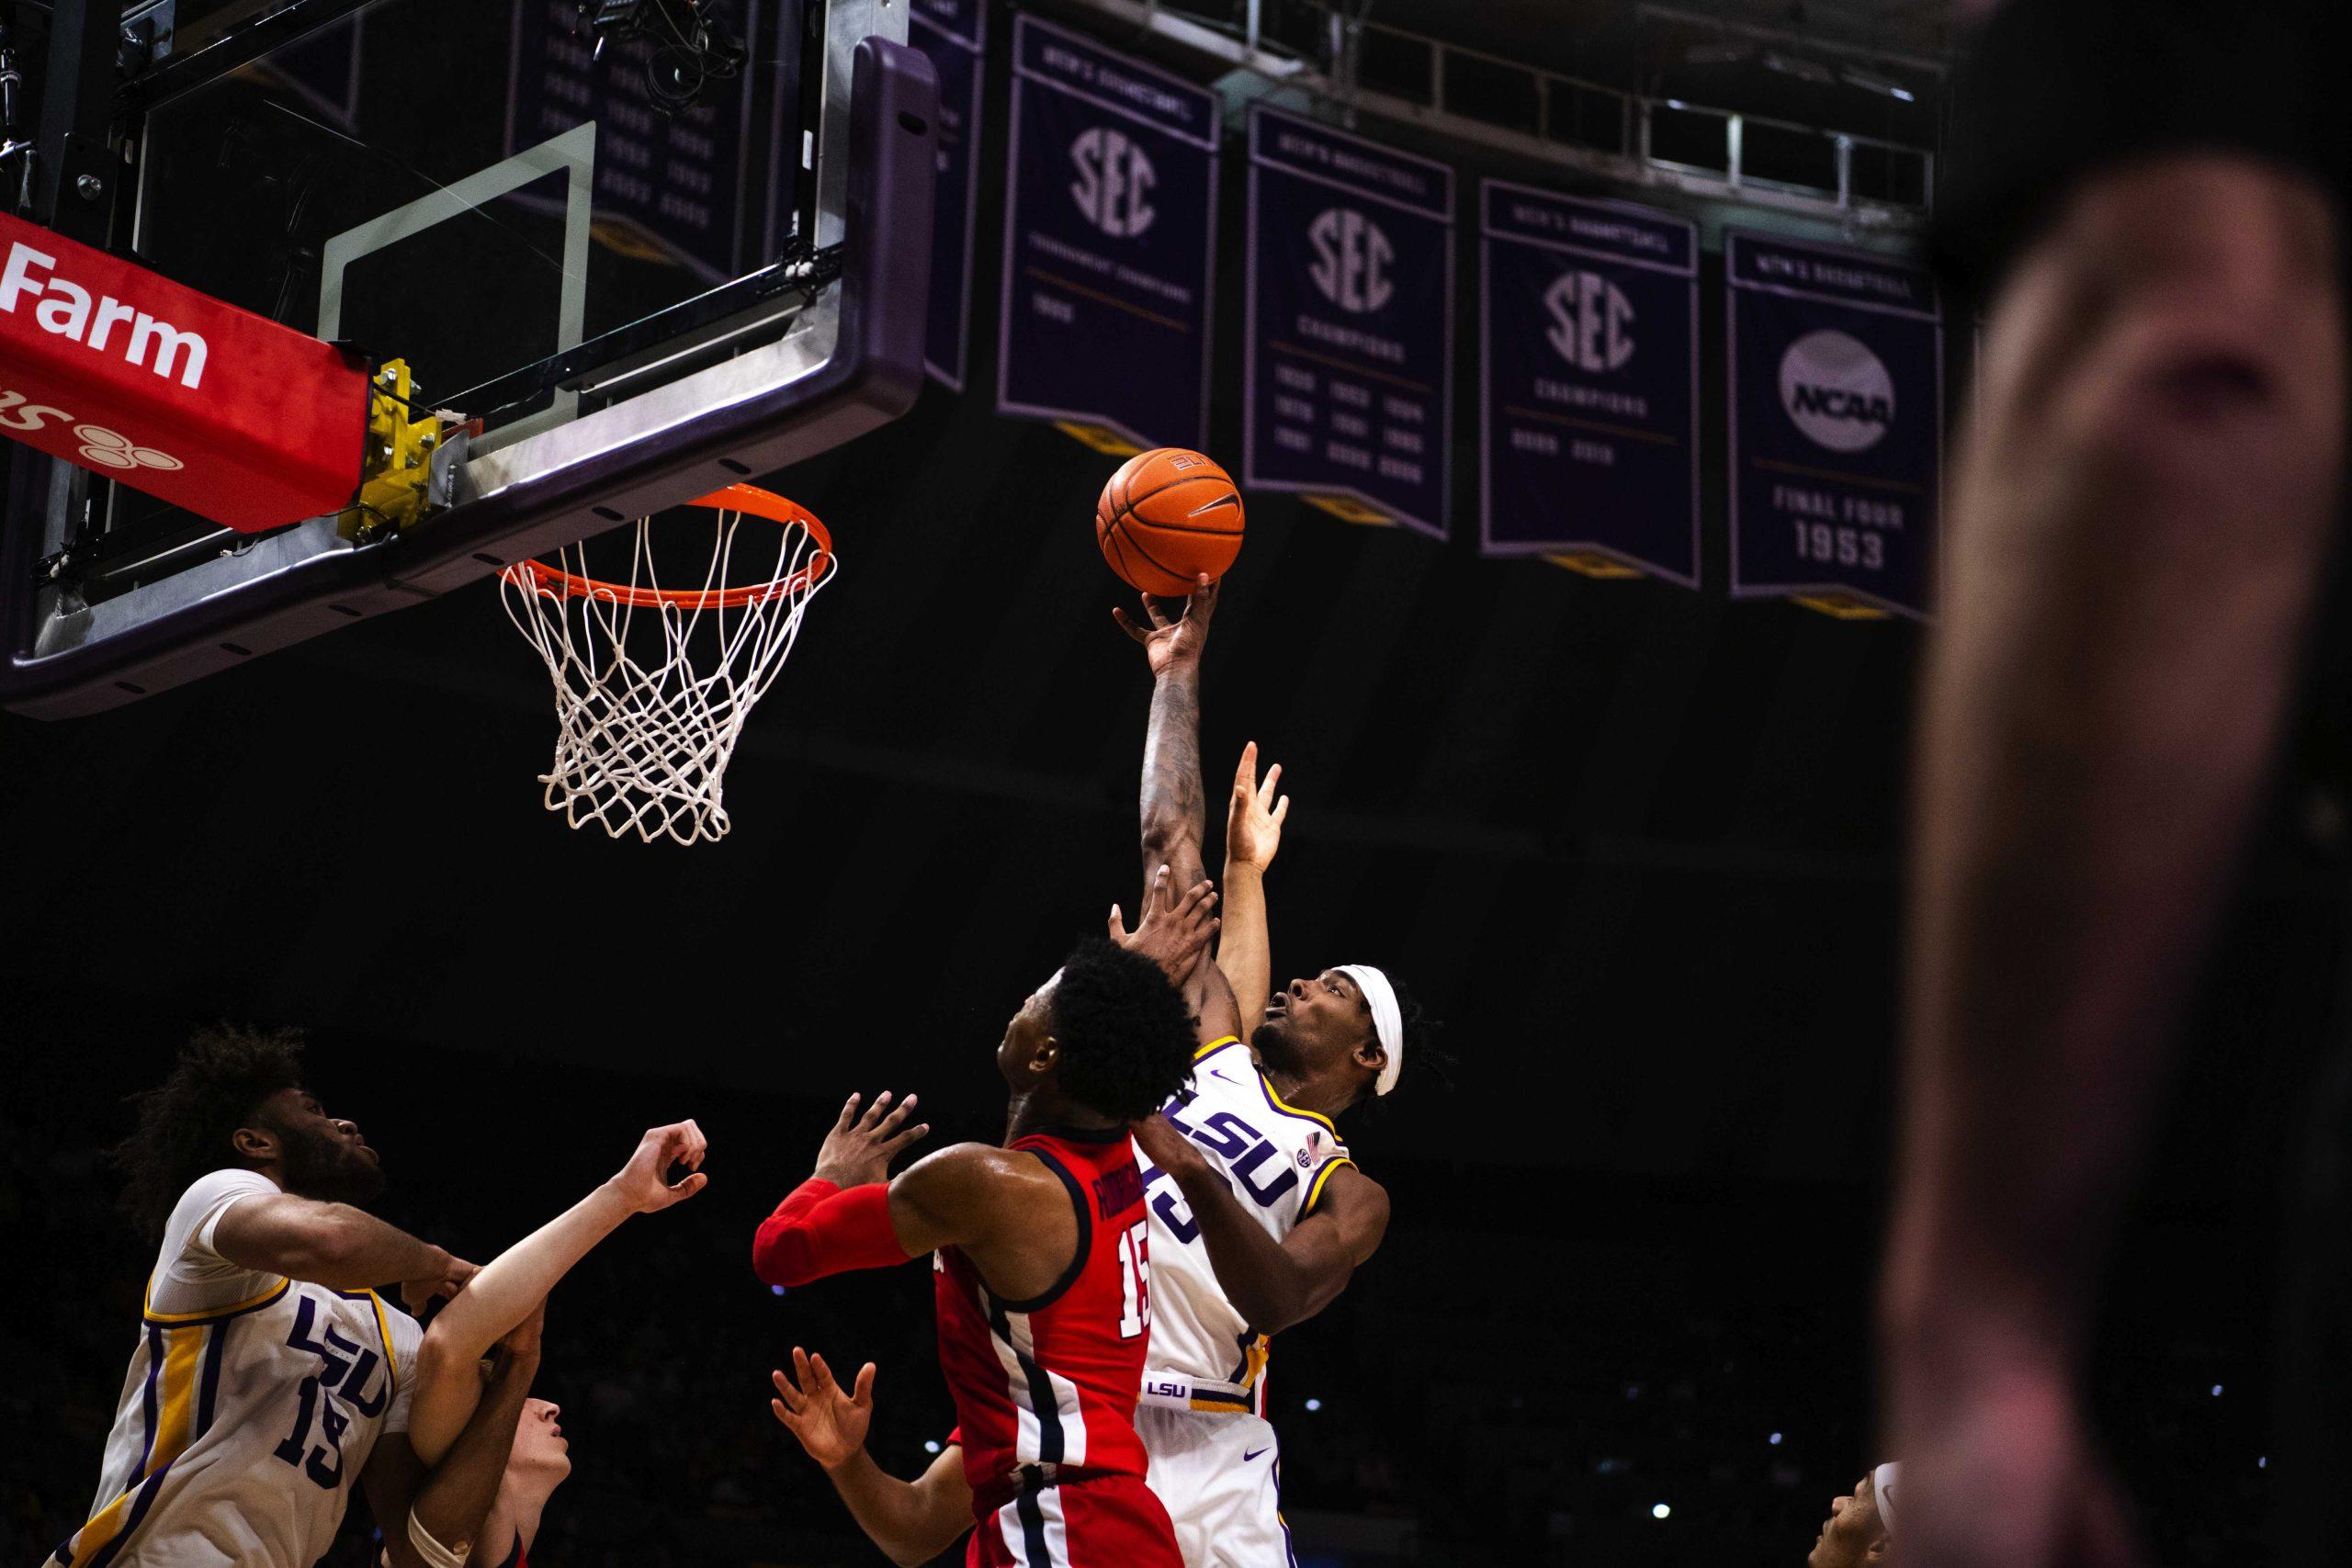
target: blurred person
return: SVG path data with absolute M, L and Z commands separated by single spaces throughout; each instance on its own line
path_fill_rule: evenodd
M 2021 1568 L 2136 1561 L 2139 1549 L 2082 1399 L 2101 1271 L 2173 1058 L 2185 992 L 2199 971 L 2302 675 L 2341 663 L 2346 605 L 2314 617 L 2342 493 L 2345 406 L 2344 225 L 2352 124 L 2340 101 L 2346 13 L 2340 0 L 2230 6 L 2205 0 L 2015 0 L 1995 10 L 1962 69 L 1937 195 L 1938 242 L 1949 277 L 1991 300 L 1977 412 L 1957 461 L 1939 621 L 1928 647 L 1915 778 L 1900 1179 L 1881 1292 L 1881 1349 L 1893 1443 L 1905 1457 L 1905 1568 Z M 2295 1217 L 2278 1477 L 2286 1563 L 2352 1560 L 2352 1244 L 2345 1150 L 2352 1079 L 2340 1066 L 2323 1080 Z
M 1133 1423 L 1153 1307 L 1148 1228 L 1130 1123 L 1150 1113 L 1185 1081 L 1192 1053 L 1192 1021 L 1164 971 L 1204 949 L 1215 928 L 1212 889 L 1198 883 L 1181 899 L 1167 897 L 1164 871 L 1129 946 L 1097 938 L 1080 944 L 1010 1020 L 994 1056 L 1011 1094 L 1003 1145 L 964 1144 L 933 1153 L 889 1179 L 888 1161 L 929 1129 L 907 1123 L 914 1096 L 891 1108 L 888 1090 L 865 1106 L 853 1094 L 820 1148 L 814 1171 L 758 1229 L 754 1269 L 769 1284 L 794 1287 L 847 1269 L 885 1267 L 932 1253 L 940 1366 L 956 1405 L 966 1509 L 955 1526 L 976 1525 L 966 1560 L 976 1568 L 1123 1561 L 1136 1568 L 1176 1568 L 1179 1559 L 1166 1512 L 1144 1483 L 1145 1457 Z
M 1150 1483 L 1173 1517 L 1188 1568 L 1253 1568 L 1291 1562 L 1288 1529 L 1281 1518 L 1279 1438 L 1263 1414 L 1270 1337 L 1324 1311 L 1379 1247 L 1390 1216 L 1387 1192 L 1358 1168 L 1336 1126 L 1342 1113 L 1395 1089 L 1406 1063 L 1425 1050 L 1420 1010 L 1400 983 L 1377 966 L 1349 964 L 1296 979 L 1270 998 L 1272 964 L 1263 875 L 1277 852 L 1289 799 L 1278 795 L 1279 764 L 1260 784 L 1254 742 L 1241 755 L 1229 796 L 1220 937 L 1215 956 L 1176 975 L 1197 1021 L 1193 1082 L 1136 1131 L 1146 1161 L 1159 1303 L 1137 1425 L 1151 1456 Z M 1203 874 L 1205 809 L 1199 751 L 1200 667 L 1219 591 L 1205 576 L 1173 619 L 1145 595 L 1142 622 L 1114 611 L 1119 626 L 1143 647 L 1154 681 L 1142 773 L 1140 824 L 1145 869 L 1166 865 L 1181 886 Z
M 511 1347 L 426 1461 L 410 1442 L 422 1329 L 374 1288 L 393 1280 L 411 1311 L 461 1292 L 475 1268 L 365 1212 L 385 1185 L 381 1158 L 350 1120 L 329 1117 L 300 1080 L 300 1035 L 222 1025 L 195 1035 L 161 1085 L 139 1096 L 137 1129 L 116 1150 L 128 1213 L 160 1241 L 90 1517 L 49 1560 L 74 1568 L 187 1568 L 221 1563 L 308 1568 L 332 1546 L 355 1480 L 363 1483 L 394 1568 L 432 1564 L 413 1539 L 470 1540 L 493 1500 L 537 1359 L 536 1348 Z
M 1851 1494 L 1834 1498 L 1829 1517 L 1806 1561 L 1806 1568 L 1887 1568 L 1891 1562 L 1893 1521 L 1900 1466 L 1891 1462 L 1880 1465 L 1859 1481 Z

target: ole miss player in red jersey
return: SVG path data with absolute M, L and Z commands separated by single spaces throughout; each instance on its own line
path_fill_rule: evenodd
M 995 1055 L 1012 1093 L 1004 1145 L 962 1145 L 930 1155 L 885 1184 L 888 1159 L 928 1129 L 905 1125 L 913 1096 L 886 1114 L 887 1092 L 862 1113 L 854 1095 L 820 1150 L 815 1171 L 759 1228 L 754 1268 L 770 1284 L 798 1285 L 845 1269 L 887 1266 L 933 1252 L 940 1364 L 958 1412 L 959 1476 L 944 1461 L 913 1484 L 886 1476 L 861 1450 L 834 1456 L 828 1472 L 863 1528 L 901 1561 L 924 1561 L 950 1544 L 968 1518 L 977 1525 L 966 1561 L 975 1568 L 1182 1568 L 1169 1517 L 1145 1484 L 1146 1454 L 1133 1427 L 1149 1325 L 1147 1211 L 1128 1123 L 1151 1113 L 1189 1078 L 1194 1024 L 1161 966 L 1187 967 L 1214 932 L 1213 894 L 1204 883 L 1174 907 L 1156 897 L 1125 947 L 1098 939 L 1083 944 L 1013 1015 Z M 776 1415 L 795 1430 L 808 1397 L 778 1371 Z M 871 1368 L 859 1377 L 870 1408 Z M 795 1351 L 804 1383 L 815 1371 Z

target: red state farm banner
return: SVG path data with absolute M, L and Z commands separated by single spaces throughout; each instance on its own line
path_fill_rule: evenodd
M 349 502 L 361 479 L 369 387 L 366 370 L 326 344 L 14 217 L 0 218 L 0 434 L 241 531 L 254 532 L 336 511 Z

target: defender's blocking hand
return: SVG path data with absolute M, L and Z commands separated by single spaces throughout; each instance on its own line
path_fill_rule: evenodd
M 820 1145 L 812 1176 L 843 1189 L 887 1180 L 889 1162 L 897 1154 L 929 1133 L 928 1123 L 905 1124 L 919 1098 L 911 1093 L 891 1110 L 892 1092 L 885 1090 L 860 1114 L 861 1095 L 854 1093 L 847 1099 L 837 1122 Z
M 1125 928 L 1119 905 L 1112 906 L 1108 924 L 1108 936 L 1122 947 L 1153 960 L 1173 983 L 1181 985 L 1190 976 L 1222 922 L 1214 914 L 1217 897 L 1213 883 L 1204 877 L 1180 899 L 1171 900 L 1167 888 L 1170 869 L 1163 864 L 1156 873 L 1146 897 L 1141 919 L 1132 933 Z

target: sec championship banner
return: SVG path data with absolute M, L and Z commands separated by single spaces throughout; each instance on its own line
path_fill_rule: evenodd
M 1215 94 L 1024 15 L 1016 20 L 999 387 L 1000 412 L 1055 420 L 1105 448 L 1205 445 L 1218 118 Z
M 1481 187 L 1482 547 L 1485 554 L 1595 557 L 1599 567 L 1632 568 L 1691 587 L 1699 583 L 1697 235 L 1691 223 L 1625 203 L 1563 197 L 1489 179 Z
M 984 0 L 919 0 L 910 13 L 910 41 L 931 60 L 940 81 L 940 126 L 933 261 L 925 358 L 926 371 L 947 387 L 960 391 L 965 382 L 971 289 L 986 18 Z
M 1251 114 L 1245 484 L 1304 492 L 1345 517 L 1401 522 L 1442 538 L 1448 533 L 1453 296 L 1453 176 L 1451 169 L 1261 107 Z
M 1884 611 L 1923 619 L 1928 613 L 1938 517 L 1942 423 L 1941 310 L 1931 276 L 1922 269 L 1868 254 L 1732 231 L 1726 235 L 1731 397 L 1731 568 L 1734 596 L 1792 595 L 1836 613 Z

